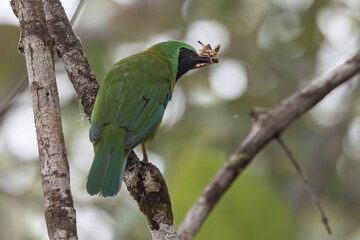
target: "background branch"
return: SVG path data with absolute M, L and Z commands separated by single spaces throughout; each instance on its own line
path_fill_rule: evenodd
M 240 145 L 230 157 L 221 170 L 218 171 L 211 182 L 205 189 L 201 197 L 199 198 L 188 212 L 179 228 L 179 233 L 180 239 L 192 239 L 200 229 L 206 219 L 219 200 L 234 181 L 250 163 L 254 157 L 266 144 L 279 135 L 296 119 L 310 109 L 319 102 L 334 89 L 355 75 L 360 72 L 360 53 L 357 54 L 338 67 L 332 72 L 316 79 L 303 89 L 296 92 L 284 100 L 277 106 L 271 109 L 256 108 L 251 114 L 254 120 L 252 129 L 247 137 L 242 141 Z
M 43 0 L 46 20 L 48 29 L 50 34 L 54 39 L 56 52 L 58 56 L 64 64 L 66 72 L 76 91 L 79 100 L 88 119 L 90 119 L 92 111 L 99 85 L 87 59 L 84 49 L 79 39 L 73 31 L 70 23 L 59 0 Z M 147 164 L 140 162 L 137 156 L 132 152 L 125 170 L 125 183 L 132 197 L 137 201 L 139 208 L 146 217 L 150 228 L 153 239 L 177 239 L 177 234 L 174 226 L 174 222 L 171 205 L 171 202 L 166 183 L 160 171 L 152 163 Z
M 328 233 L 331 234 L 332 232 L 329 223 L 328 219 L 322 206 L 310 183 L 309 179 L 306 173 L 302 171 L 302 170 L 299 164 L 296 160 L 289 148 L 287 146 L 280 137 L 276 137 L 276 139 L 283 150 L 290 160 L 294 167 L 297 172 L 303 181 L 312 199 L 315 204 L 321 215 L 321 220 L 325 227 Z
M 15 14 L 19 19 L 21 35 L 19 49 L 25 54 L 30 90 L 32 95 L 33 107 L 37 137 L 41 169 L 41 174 L 44 197 L 44 209 L 49 238 L 52 239 L 77 239 L 76 220 L 76 215 L 70 188 L 70 182 L 69 167 L 67 159 L 61 120 L 60 108 L 55 76 L 53 49 L 53 42 L 47 31 L 43 7 L 41 0 L 12 0 L 11 5 Z

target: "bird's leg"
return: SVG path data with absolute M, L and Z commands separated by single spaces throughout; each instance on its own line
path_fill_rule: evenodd
M 148 162 L 148 158 L 145 146 L 145 144 L 140 145 L 142 146 L 143 157 L 142 161 L 144 162 Z

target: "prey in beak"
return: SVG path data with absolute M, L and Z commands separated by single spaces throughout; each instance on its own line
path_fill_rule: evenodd
M 213 50 L 210 44 L 204 45 L 202 42 L 198 41 L 198 42 L 202 47 L 199 52 L 198 54 L 198 58 L 200 58 L 204 59 L 204 61 L 202 62 L 198 62 L 195 66 L 195 68 L 200 68 L 214 63 L 218 63 L 219 61 L 218 57 L 217 59 L 217 54 L 219 53 L 220 49 L 220 45 L 217 45 Z M 205 57 L 209 60 L 207 61 L 206 62 L 204 57 Z
M 216 50 L 212 50 L 210 45 L 209 44 L 205 46 L 200 42 L 199 42 L 204 47 L 199 51 L 201 52 L 197 53 L 190 49 L 183 47 L 179 49 L 178 71 L 177 72 L 176 77 L 176 81 L 183 75 L 190 70 L 203 67 L 220 61 L 217 58 L 217 53 L 219 52 L 220 46 L 219 44 L 215 49 Z

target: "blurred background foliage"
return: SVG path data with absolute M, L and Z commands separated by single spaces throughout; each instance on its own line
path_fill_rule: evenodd
M 174 39 L 185 41 L 198 48 L 197 40 L 214 45 L 221 44 L 220 63 L 191 73 L 182 78 L 168 107 L 161 130 L 150 146 L 149 158 L 165 174 L 172 197 L 176 223 L 180 224 L 187 211 L 231 153 L 248 133 L 251 126 L 250 111 L 255 106 L 272 107 L 315 77 L 326 73 L 359 50 L 360 18 L 360 2 L 356 0 L 319 1 L 313 0 L 195 0 L 176 1 L 154 0 L 127 0 L 101 1 L 87 0 L 74 27 L 84 46 L 99 82 L 114 62 L 160 41 Z M 17 51 L 19 31 L 8 1 L 0 1 L 0 204 L 0 239 L 47 239 L 44 217 L 39 166 L 30 94 L 23 79 L 25 72 L 24 58 Z M 288 128 L 283 137 L 307 173 L 326 210 L 334 233 L 331 239 L 351 240 L 360 239 L 360 102 L 358 79 L 354 79 L 331 94 L 320 104 Z M 275 142 L 266 147 L 222 199 L 203 226 L 196 239 L 285 239 L 330 239 L 320 221 L 320 217 L 303 184 L 279 146 Z M 93 150 L 88 138 L 88 123 L 84 119 L 74 92 L 61 65 L 57 64 L 57 77 L 62 110 L 64 134 L 70 163 L 72 192 L 77 213 L 79 239 L 151 239 L 145 220 L 124 187 L 116 198 L 89 197 L 85 190 L 85 181 L 93 156 Z M 74 14 L 78 1 L 63 0 L 68 16 Z M 12 101 L 8 102 L 17 90 L 21 91 Z

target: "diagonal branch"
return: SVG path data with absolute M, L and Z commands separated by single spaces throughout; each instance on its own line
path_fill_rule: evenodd
M 292 122 L 310 109 L 319 102 L 334 89 L 360 72 L 360 53 L 357 54 L 338 67 L 333 71 L 313 81 L 303 89 L 296 92 L 284 100 L 277 106 L 271 109 L 263 109 L 257 108 L 251 114 L 254 120 L 253 126 L 248 136 L 243 140 L 239 146 L 224 165 L 217 173 L 211 182 L 205 189 L 202 195 L 188 212 L 183 222 L 179 228 L 179 233 L 180 239 L 187 240 L 192 239 L 200 229 L 202 225 L 218 201 L 235 180 L 249 164 L 258 152 L 268 143 L 277 136 L 279 136 Z
M 44 209 L 49 238 L 52 239 L 77 239 L 76 220 L 76 215 L 70 188 L 70 180 L 69 167 L 67 159 L 61 120 L 60 107 L 57 87 L 56 85 L 53 50 L 53 42 L 47 31 L 43 6 L 40 0 L 12 0 L 11 5 L 15 14 L 19 19 L 21 36 L 19 49 L 25 54 L 30 90 L 32 95 L 33 108 L 37 138 L 41 170 L 41 175 L 44 197 Z
M 89 63 L 86 56 L 85 51 L 79 39 L 72 30 L 72 27 L 59 0 L 42 0 L 44 7 L 46 22 L 50 35 L 55 39 L 54 47 L 58 56 L 64 64 L 65 69 L 74 88 L 85 113 L 90 120 L 93 107 L 99 86 L 99 85 Z
M 75 89 L 86 116 L 90 119 L 93 107 L 99 86 L 97 81 L 88 61 L 82 44 L 73 31 L 71 25 L 59 0 L 42 0 L 44 5 L 45 15 L 48 29 L 55 42 L 55 48 L 58 56 L 64 64 L 67 74 Z M 153 239 L 178 239 L 174 223 L 170 198 L 165 180 L 159 170 L 154 165 L 141 163 L 133 151 L 129 156 L 129 160 L 125 170 L 124 181 L 131 195 L 137 201 L 139 208 L 146 217 Z M 145 187 L 150 185 L 155 187 Z

